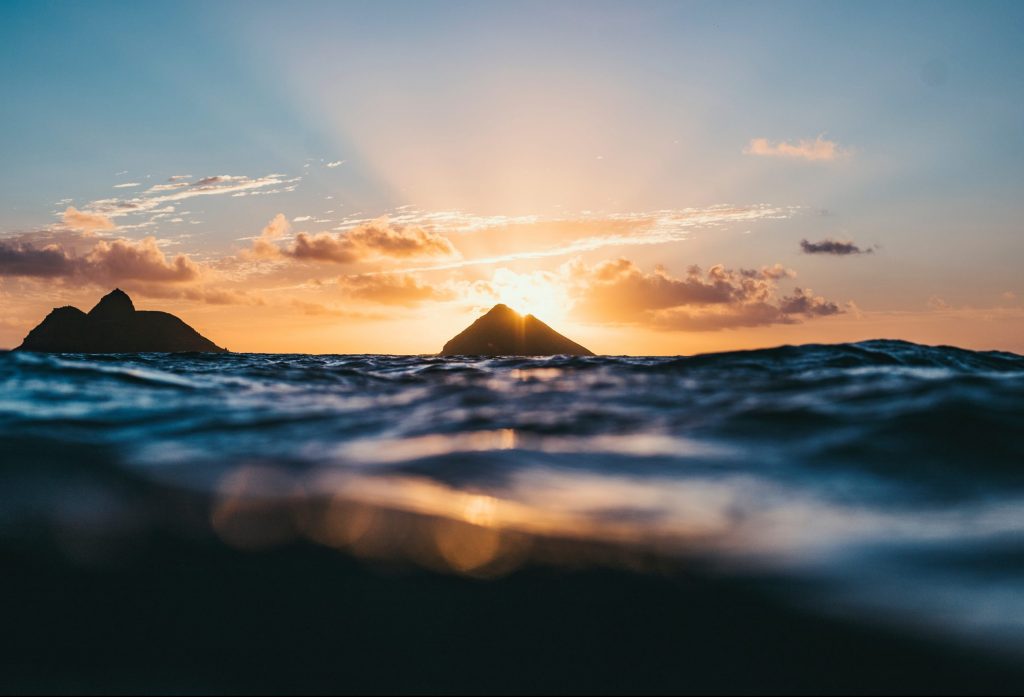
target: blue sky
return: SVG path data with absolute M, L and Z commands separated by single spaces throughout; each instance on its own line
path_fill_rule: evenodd
M 678 276 L 690 264 L 750 267 L 779 263 L 798 272 L 799 283 L 865 312 L 1001 312 L 992 343 L 1009 346 L 1021 323 L 1009 310 L 1020 305 L 1023 246 L 1020 193 L 1024 175 L 1024 6 L 1019 3 L 288 3 L 6 3 L 0 24 L 0 153 L 0 234 L 19 235 L 58 224 L 67 199 L 81 211 L 120 192 L 112 187 L 135 181 L 145 188 L 176 175 L 261 177 L 278 173 L 296 185 L 272 196 L 196 198 L 179 224 L 166 217 L 144 229 L 109 232 L 134 240 L 153 234 L 171 252 L 206 260 L 233 254 L 280 212 L 312 234 L 335 232 L 340 221 L 379 217 L 407 205 L 424 212 L 458 210 L 472 215 L 557 217 L 767 204 L 791 211 L 781 218 L 695 230 L 686 242 L 602 250 L 601 259 L 627 255 L 644 270 L 662 263 Z M 820 138 L 840 153 L 828 161 L 750 154 L 751 140 L 796 144 Z M 872 253 L 844 259 L 801 253 L 801 238 L 849 240 Z M 553 271 L 565 258 L 542 265 L 511 264 L 517 272 Z M 817 322 L 852 322 L 847 316 L 801 323 L 805 338 L 814 339 Z M 951 340 L 964 328 L 950 323 Z

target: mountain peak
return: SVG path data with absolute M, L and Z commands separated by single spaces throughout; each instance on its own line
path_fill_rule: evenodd
M 102 321 L 130 319 L 135 312 L 134 304 L 128 295 L 118 287 L 102 298 L 88 314 L 92 319 Z
M 594 355 L 591 351 L 562 335 L 532 315 L 523 315 L 500 302 L 475 321 L 465 330 L 445 344 L 440 355 Z
M 515 309 L 503 303 L 497 303 L 481 317 L 496 317 L 517 318 L 522 319 L 533 315 L 521 313 Z

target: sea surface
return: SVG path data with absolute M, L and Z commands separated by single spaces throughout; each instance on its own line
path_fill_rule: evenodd
M 821 616 L 862 618 L 952 644 L 967 644 L 1013 660 L 1024 657 L 1024 356 L 886 341 L 843 345 L 812 345 L 683 357 L 476 358 L 368 355 L 84 355 L 0 354 L 0 543 L 9 546 L 56 539 L 68 566 L 114 564 L 134 538 L 157 529 L 177 535 L 208 534 L 226 548 L 261 551 L 303 541 L 359 556 L 396 561 L 491 582 L 536 562 L 520 541 L 535 536 L 595 541 L 695 561 L 723 576 L 771 577 L 787 600 Z M 380 511 L 407 511 L 441 522 L 430 539 L 382 522 Z M 208 502 L 208 513 L 196 514 L 193 507 L 160 503 L 152 491 Z M 146 486 L 145 504 L 132 493 Z

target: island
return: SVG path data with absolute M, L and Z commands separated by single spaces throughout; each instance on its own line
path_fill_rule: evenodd
M 53 353 L 209 352 L 226 353 L 227 349 L 218 346 L 174 315 L 158 311 L 137 311 L 130 297 L 122 290 L 116 289 L 104 297 L 87 314 L 72 306 L 56 308 L 28 334 L 21 345 L 14 350 Z
M 481 355 L 485 356 L 512 355 L 526 356 L 557 355 L 594 356 L 590 350 L 560 334 L 546 324 L 530 314 L 522 315 L 506 305 L 498 304 L 445 344 L 441 351 L 441 356 L 464 355 Z

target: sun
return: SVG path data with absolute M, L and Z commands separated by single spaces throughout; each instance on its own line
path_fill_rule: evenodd
M 492 279 L 492 288 L 496 293 L 500 302 L 505 304 L 522 314 L 531 314 L 543 321 L 559 321 L 565 319 L 570 303 L 565 289 L 547 274 L 542 272 L 536 272 L 529 274 L 521 274 L 505 269 L 497 269 Z

